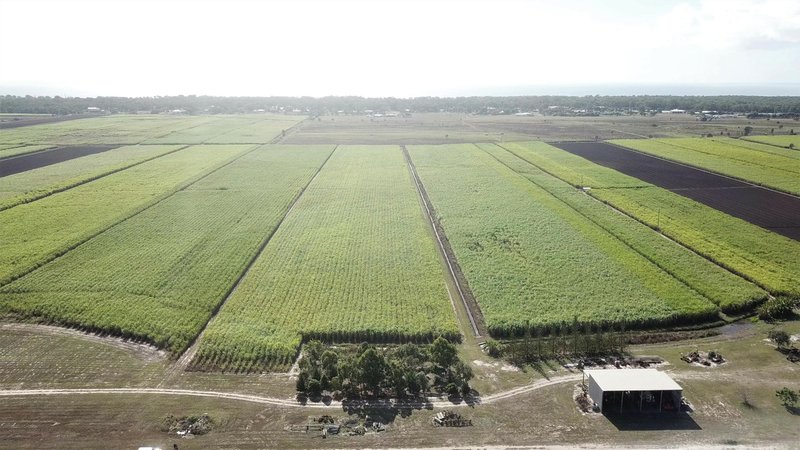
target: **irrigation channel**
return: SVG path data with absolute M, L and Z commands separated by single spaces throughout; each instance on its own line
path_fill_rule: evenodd
M 401 145 L 401 149 L 426 214 L 426 218 L 435 236 L 440 254 L 447 266 L 447 275 L 450 279 L 448 285 L 448 292 L 450 293 L 449 283 L 455 286 L 467 317 L 475 339 L 483 336 L 480 330 L 484 330 L 483 335 L 487 335 L 477 304 L 471 292 L 466 286 L 466 280 L 458 264 L 441 226 L 434 217 L 434 210 L 427 193 L 409 153 L 405 145 Z M 454 309 L 459 310 L 458 306 L 453 304 Z M 456 316 L 460 316 L 456 310 Z
M 800 197 L 777 191 L 698 168 L 656 157 L 603 142 L 561 142 L 552 145 L 600 165 L 607 167 L 704 204 L 725 213 L 800 242 Z

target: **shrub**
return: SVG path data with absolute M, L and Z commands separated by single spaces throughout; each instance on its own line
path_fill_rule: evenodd
M 322 394 L 322 389 L 320 381 L 316 379 L 311 379 L 308 383 L 307 388 L 308 394 L 312 397 L 316 397 Z
M 493 339 L 487 339 L 485 343 L 487 352 L 489 356 L 496 358 L 501 357 L 503 348 L 500 342 Z
M 780 295 L 776 297 L 768 300 L 758 309 L 758 317 L 762 320 L 770 321 L 791 318 L 794 313 L 794 309 L 798 306 L 800 299 L 792 296 Z
M 800 394 L 786 387 L 785 387 L 780 390 L 776 391 L 776 395 L 784 406 L 788 408 L 794 408 L 800 398 Z
M 458 396 L 460 391 L 458 386 L 454 383 L 448 383 L 445 388 L 445 391 L 448 395 L 453 396 Z
M 790 341 L 790 337 L 788 333 L 782 330 L 771 330 L 768 334 L 768 338 L 773 342 L 780 348 L 788 345 Z

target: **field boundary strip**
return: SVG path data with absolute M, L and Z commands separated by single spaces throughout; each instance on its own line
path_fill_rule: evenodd
M 620 236 L 601 224 L 582 212 L 571 204 L 554 195 L 550 190 L 523 175 L 516 170 L 487 151 L 475 145 L 482 151 L 489 155 L 499 163 L 506 167 L 529 182 L 536 185 L 555 199 L 568 207 L 583 218 L 619 241 L 632 251 L 645 259 L 687 287 L 713 304 L 716 304 L 708 297 L 667 268 L 661 265 L 649 255 L 637 249 Z M 522 162 L 538 168 L 512 151 L 500 144 L 495 143 L 495 145 Z M 688 248 L 677 242 L 665 236 L 665 238 L 678 245 L 684 248 Z M 664 236 L 660 231 L 647 227 L 650 229 L 659 233 L 659 235 Z M 592 200 L 600 202 L 595 197 L 587 196 Z M 606 205 L 616 211 L 619 211 L 609 205 Z M 557 179 L 560 179 L 551 174 L 547 174 Z M 689 249 L 693 254 L 697 253 Z M 564 180 L 560 180 L 568 184 Z
M 400 145 L 418 194 L 425 210 L 427 218 L 436 238 L 439 250 L 447 265 L 452 280 L 457 289 L 459 296 L 466 311 L 474 336 L 480 338 L 482 336 L 470 306 L 466 298 L 454 266 L 458 267 L 457 262 L 451 260 L 451 254 L 455 257 L 452 251 L 448 252 L 441 237 L 439 228 L 433 215 L 433 209 L 424 187 L 416 171 L 416 168 L 405 145 Z M 458 272 L 463 274 L 459 267 Z M 442 229 L 441 234 L 445 234 Z
M 624 150 L 633 152 L 660 160 L 707 173 L 713 175 L 718 176 L 749 185 L 750 187 L 763 189 L 798 199 L 800 199 L 800 196 L 764 185 L 757 184 L 753 181 L 710 170 L 702 167 L 648 153 L 607 141 L 602 141 L 601 143 Z M 668 144 L 679 148 L 683 148 L 694 151 L 696 150 L 679 146 Z M 671 191 L 679 189 L 672 189 L 661 187 Z M 585 142 L 594 143 L 594 141 L 583 141 Z M 704 190 L 709 188 L 700 188 Z
M 250 271 L 286 218 L 292 211 L 309 186 L 314 181 L 335 152 L 339 146 L 336 145 L 318 168 L 315 173 L 290 203 L 286 211 L 272 229 L 265 237 L 262 241 L 257 250 L 247 263 L 244 269 L 232 285 L 212 311 L 210 316 L 204 325 L 201 331 L 192 341 L 188 347 L 173 365 L 158 386 L 161 386 L 189 366 L 193 360 L 198 350 L 200 342 L 209 326 L 215 319 L 221 309 L 233 294 Z
M 129 165 L 120 166 L 106 172 L 99 173 L 95 175 L 84 179 L 80 179 L 72 183 L 59 187 L 55 189 L 43 192 L 39 195 L 35 195 L 29 198 L 24 198 L 17 202 L 12 202 L 6 205 L 0 206 L 0 212 L 7 210 L 20 205 L 30 203 L 68 190 L 106 177 L 154 160 L 180 151 L 192 146 L 190 143 L 177 148 L 133 163 Z

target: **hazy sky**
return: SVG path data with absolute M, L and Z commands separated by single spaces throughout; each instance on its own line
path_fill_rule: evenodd
M 379 96 L 454 95 L 493 92 L 512 93 L 535 86 L 626 84 L 735 84 L 752 86 L 800 82 L 800 0 L 737 1 L 733 0 L 658 1 L 338 1 L 138 1 L 0 0 L 0 93 L 28 89 L 33 94 L 147 96 L 181 94 L 234 95 L 348 95 Z

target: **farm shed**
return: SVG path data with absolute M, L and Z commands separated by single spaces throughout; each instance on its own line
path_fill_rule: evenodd
M 586 370 L 588 389 L 589 396 L 601 411 L 611 412 L 640 411 L 678 411 L 681 403 L 682 389 L 673 379 L 666 374 L 655 369 L 624 369 L 622 370 Z

